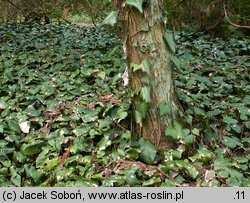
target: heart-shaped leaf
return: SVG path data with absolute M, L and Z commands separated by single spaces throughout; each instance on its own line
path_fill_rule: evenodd
M 107 24 L 113 26 L 117 23 L 118 13 L 117 11 L 114 11 L 110 12 L 108 16 L 103 20 L 102 24 Z
M 176 51 L 174 39 L 174 36 L 172 32 L 170 30 L 166 30 L 164 36 L 164 40 L 167 46 L 169 47 L 170 51 L 172 51 L 174 54 Z
M 157 150 L 155 146 L 150 142 L 149 141 L 142 138 L 139 141 L 141 153 L 140 154 L 140 158 L 145 162 L 150 165 L 154 163 L 154 160 L 156 156 Z
M 148 103 L 151 103 L 151 91 L 150 87 L 142 87 L 141 90 L 141 95 L 143 100 Z
M 143 1 L 144 0 L 126 0 L 125 4 L 126 3 L 128 5 L 130 5 L 136 8 L 142 13 L 143 13 L 143 7 L 142 9 Z

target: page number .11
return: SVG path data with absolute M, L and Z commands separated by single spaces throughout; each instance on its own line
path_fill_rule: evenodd
M 240 199 L 244 200 L 245 199 L 245 195 L 244 191 L 241 192 L 239 191 L 236 192 L 236 197 L 233 199 L 237 199 L 240 200 Z

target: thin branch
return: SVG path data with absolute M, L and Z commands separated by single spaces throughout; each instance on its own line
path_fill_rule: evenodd
M 232 22 L 230 20 L 228 16 L 228 15 L 225 4 L 224 2 L 223 5 L 225 16 L 228 22 L 232 25 L 238 28 L 241 28 L 250 29 L 250 26 L 239 25 Z

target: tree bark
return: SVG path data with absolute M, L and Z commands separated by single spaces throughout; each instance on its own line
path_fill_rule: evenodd
M 115 4 L 119 11 L 119 16 L 121 24 L 121 31 L 124 44 L 124 51 L 126 55 L 129 71 L 130 85 L 133 90 L 141 89 L 146 86 L 150 87 L 151 102 L 149 102 L 149 109 L 141 125 L 137 124 L 135 128 L 136 133 L 155 144 L 160 149 L 165 149 L 170 147 L 171 143 L 166 139 L 165 130 L 172 122 L 178 118 L 179 111 L 174 89 L 174 84 L 173 73 L 170 61 L 170 53 L 166 46 L 163 38 L 165 26 L 164 27 L 162 11 L 163 5 L 162 0 L 148 0 L 143 6 L 143 14 L 138 11 L 135 7 L 125 5 L 123 0 L 116 0 Z M 141 71 L 141 70 L 133 72 L 131 69 L 133 64 L 141 64 L 143 60 L 148 60 L 150 67 L 149 84 L 145 83 L 145 72 Z M 138 95 L 133 98 L 133 112 L 137 111 L 137 106 L 142 102 L 142 98 Z M 171 109 L 166 114 L 162 115 L 159 108 L 159 104 L 164 103 Z

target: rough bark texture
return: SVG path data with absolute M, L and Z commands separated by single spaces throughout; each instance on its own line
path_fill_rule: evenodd
M 168 148 L 172 145 L 167 140 L 165 134 L 165 128 L 172 123 L 173 120 L 176 119 L 178 112 L 178 106 L 175 97 L 173 79 L 173 74 L 169 58 L 170 54 L 163 39 L 164 31 L 164 26 L 162 12 L 162 0 L 148 0 L 143 6 L 143 14 L 139 12 L 136 8 L 129 6 L 125 6 L 124 1 L 118 0 L 114 2 L 118 8 L 121 22 L 121 30 L 124 42 L 124 50 L 127 57 L 128 67 L 131 63 L 140 64 L 143 60 L 147 59 L 150 65 L 151 71 L 150 79 L 151 95 L 151 103 L 147 115 L 142 124 L 135 127 L 137 133 L 153 143 L 160 149 Z M 144 73 L 139 71 L 134 72 L 130 71 L 130 84 L 133 90 L 134 89 L 145 86 L 141 80 Z M 167 102 L 171 107 L 171 112 L 164 116 L 160 116 L 159 105 L 162 102 Z M 135 97 L 133 103 L 133 107 L 135 107 L 137 103 L 141 101 L 140 97 Z M 149 31 L 142 31 L 146 26 Z

